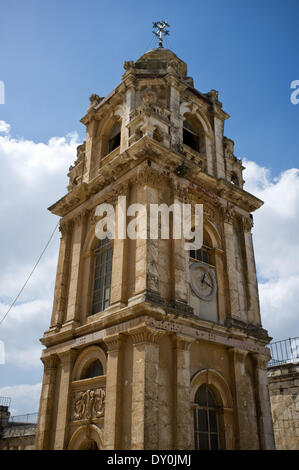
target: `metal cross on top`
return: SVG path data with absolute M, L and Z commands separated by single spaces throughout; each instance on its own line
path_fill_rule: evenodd
M 162 35 L 166 36 L 169 35 L 169 30 L 164 29 L 171 26 L 165 21 L 159 21 L 157 22 L 153 22 L 153 33 L 158 39 L 159 37 L 159 46 L 157 47 L 163 48 L 163 37 Z

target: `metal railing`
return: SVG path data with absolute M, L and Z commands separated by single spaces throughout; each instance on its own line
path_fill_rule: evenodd
M 37 412 L 35 413 L 30 413 L 22 415 L 12 416 L 9 421 L 13 423 L 20 423 L 33 424 L 37 424 L 38 420 L 38 414 Z
M 0 406 L 9 407 L 11 402 L 11 398 L 9 397 L 0 397 Z
M 294 338 L 290 338 L 283 340 L 270 343 L 271 358 L 268 363 L 268 367 L 284 364 L 291 363 L 295 363 L 293 364 L 299 363 L 299 336 Z

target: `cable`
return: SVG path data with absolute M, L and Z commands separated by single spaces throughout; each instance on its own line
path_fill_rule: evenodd
M 0 326 L 4 320 L 7 316 L 14 305 L 20 296 L 26 286 L 32 275 L 39 263 L 42 257 L 50 243 L 59 224 L 59 222 L 58 222 L 55 227 L 50 237 L 43 250 L 33 268 L 26 280 L 21 289 L 13 301 L 8 310 L 0 321 Z
M 143 55 L 147 52 L 149 51 L 149 47 L 150 47 L 152 42 L 153 42 L 155 38 L 153 36 L 148 44 L 147 48 L 145 49 L 142 55 Z

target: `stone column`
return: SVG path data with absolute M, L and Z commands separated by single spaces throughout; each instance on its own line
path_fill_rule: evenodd
M 206 133 L 204 135 L 205 142 L 206 158 L 207 165 L 206 169 L 208 174 L 212 176 L 215 174 L 213 162 L 213 141 L 212 136 Z
M 126 184 L 118 193 L 118 197 L 126 196 L 127 200 L 122 202 L 123 201 L 117 198 L 115 214 L 116 218 L 116 237 L 113 244 L 113 260 L 112 269 L 111 288 L 110 303 L 111 305 L 116 304 L 123 306 L 127 301 L 127 287 L 128 254 L 128 241 L 126 233 L 126 214 L 128 203 L 128 187 Z M 118 204 L 123 204 L 123 208 L 125 212 L 124 217 L 124 227 L 117 227 L 121 221 L 119 218 L 119 213 L 121 210 Z M 122 233 L 120 233 L 119 229 L 124 229 Z M 117 236 L 124 237 L 123 239 Z
M 83 211 L 75 217 L 74 222 L 72 245 L 71 260 L 69 280 L 69 287 L 67 311 L 66 318 L 66 323 L 78 322 L 80 312 L 79 312 L 81 296 L 81 284 L 80 280 L 82 259 L 82 249 L 85 226 L 86 213 Z
M 93 118 L 94 119 L 90 119 L 87 125 L 86 130 L 85 165 L 85 169 L 83 177 L 83 182 L 84 182 L 88 183 L 90 179 L 93 168 L 95 166 L 95 162 L 93 163 L 94 144 L 96 141 L 96 130 L 98 125 L 98 121 L 97 121 Z M 99 159 L 100 155 L 95 156 Z
M 239 291 L 238 293 L 238 281 L 236 269 L 236 257 L 234 240 L 233 225 L 233 216 L 228 211 L 224 215 L 224 234 L 225 238 L 226 258 L 228 281 L 228 293 L 230 301 L 230 310 L 229 314 L 230 316 L 239 318 L 240 316 Z
M 129 136 L 128 125 L 130 121 L 130 113 L 134 110 L 135 106 L 135 97 L 136 93 L 135 86 L 136 81 L 134 75 L 128 75 L 124 82 L 127 88 L 126 91 L 124 109 L 122 119 L 121 138 L 120 151 L 122 152 L 129 147 Z
M 183 141 L 183 119 L 180 113 L 180 94 L 184 87 L 173 77 L 169 76 L 168 80 L 170 84 L 170 101 L 171 123 L 170 129 L 171 139 L 171 148 L 176 151 L 182 151 Z
M 159 410 L 158 395 L 159 385 L 158 381 L 159 363 L 159 338 L 162 333 L 155 329 L 144 326 L 133 328 L 127 332 L 132 336 L 133 346 L 133 366 L 132 389 L 132 408 L 131 431 L 131 450 L 159 449 L 159 435 L 158 420 Z
M 217 286 L 218 308 L 218 317 L 221 323 L 225 321 L 226 315 L 226 301 L 225 294 L 224 275 L 225 277 L 224 268 L 224 262 L 223 264 L 224 253 L 221 249 L 213 248 L 213 251 L 215 259 L 215 265 L 217 276 Z
M 188 450 L 192 449 L 193 443 L 193 425 L 191 405 L 190 394 L 190 349 L 191 343 L 195 340 L 178 335 L 176 335 L 174 339 L 175 363 L 175 374 L 176 378 L 175 387 L 175 444 L 174 448 L 178 450 Z
M 255 362 L 255 380 L 257 392 L 257 411 L 258 425 L 261 448 L 267 450 L 275 449 L 274 436 L 269 393 L 267 373 L 267 363 L 270 357 L 257 354 L 252 354 Z
M 51 440 L 51 432 L 53 413 L 53 407 L 55 396 L 57 371 L 58 357 L 55 355 L 42 357 L 41 359 L 44 365 L 44 371 L 40 403 L 38 424 L 35 445 L 36 450 L 50 450 Z
M 174 290 L 173 294 L 176 301 L 182 302 L 186 304 L 188 302 L 189 282 L 189 253 L 184 249 L 185 241 L 183 231 L 183 226 L 181 226 L 182 231 L 180 239 L 173 239 L 172 243 L 173 249 L 173 266 Z M 192 202 L 186 199 L 186 194 L 174 194 L 174 200 L 173 198 L 174 205 L 178 205 L 181 206 L 181 220 L 183 220 L 183 210 L 182 206 L 183 202 L 190 203 Z M 175 188 L 176 193 L 179 191 Z
M 223 134 L 224 122 L 219 118 L 215 116 L 214 117 L 214 122 L 215 142 L 216 164 L 217 178 L 225 178 L 224 158 L 223 151 Z
M 247 449 L 248 442 L 247 415 L 248 411 L 247 404 L 247 383 L 245 369 L 245 360 L 247 355 L 247 351 L 234 348 L 229 349 L 230 357 L 230 363 L 232 368 L 231 372 L 233 388 L 232 386 L 233 393 L 236 439 L 236 449 Z
M 256 269 L 253 246 L 252 235 L 251 230 L 253 222 L 250 218 L 243 218 L 244 238 L 245 249 L 246 257 L 246 265 L 248 284 L 249 303 L 248 312 L 248 319 L 249 323 L 253 323 L 259 325 L 261 324 L 260 313 L 259 301 L 257 279 L 256 273 Z
M 158 191 L 147 183 L 147 179 L 151 174 L 151 169 L 146 169 L 145 174 L 141 175 L 138 183 L 136 200 L 137 200 L 139 204 L 143 204 L 146 208 L 146 212 L 141 215 L 139 213 L 138 226 L 142 228 L 143 238 L 136 238 L 136 249 L 135 294 L 141 293 L 146 289 L 157 294 L 159 293 L 158 259 L 158 250 L 159 240 L 153 239 L 150 238 L 150 226 L 149 222 L 150 208 L 150 204 L 157 203 L 158 201 Z
M 67 448 L 67 443 L 69 426 L 71 403 L 71 383 L 73 367 L 75 359 L 77 356 L 77 351 L 69 350 L 59 354 L 59 358 L 61 363 L 61 369 L 59 389 L 58 404 L 58 411 L 56 424 L 56 428 L 54 450 L 62 450 Z
M 54 296 L 53 308 L 50 328 L 60 327 L 64 320 L 67 297 L 68 271 L 69 272 L 71 240 L 72 236 L 72 222 L 71 221 L 60 224 L 60 229 L 62 236 L 60 240 L 60 246 L 56 277 Z
M 121 337 L 118 333 L 114 335 L 104 338 L 104 341 L 107 347 L 108 355 L 107 361 L 106 382 L 105 418 L 104 425 L 104 446 L 106 450 L 112 450 L 119 449 L 120 444 L 119 435 L 120 431 L 121 411 L 120 407 L 121 405 L 121 358 L 119 352 L 121 345 Z

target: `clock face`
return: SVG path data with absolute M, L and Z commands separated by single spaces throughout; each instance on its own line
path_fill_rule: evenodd
M 215 275 L 213 270 L 208 267 L 205 263 L 195 262 L 190 265 L 190 281 L 191 287 L 196 296 L 204 300 L 208 301 L 213 299 L 216 293 L 216 280 Z

